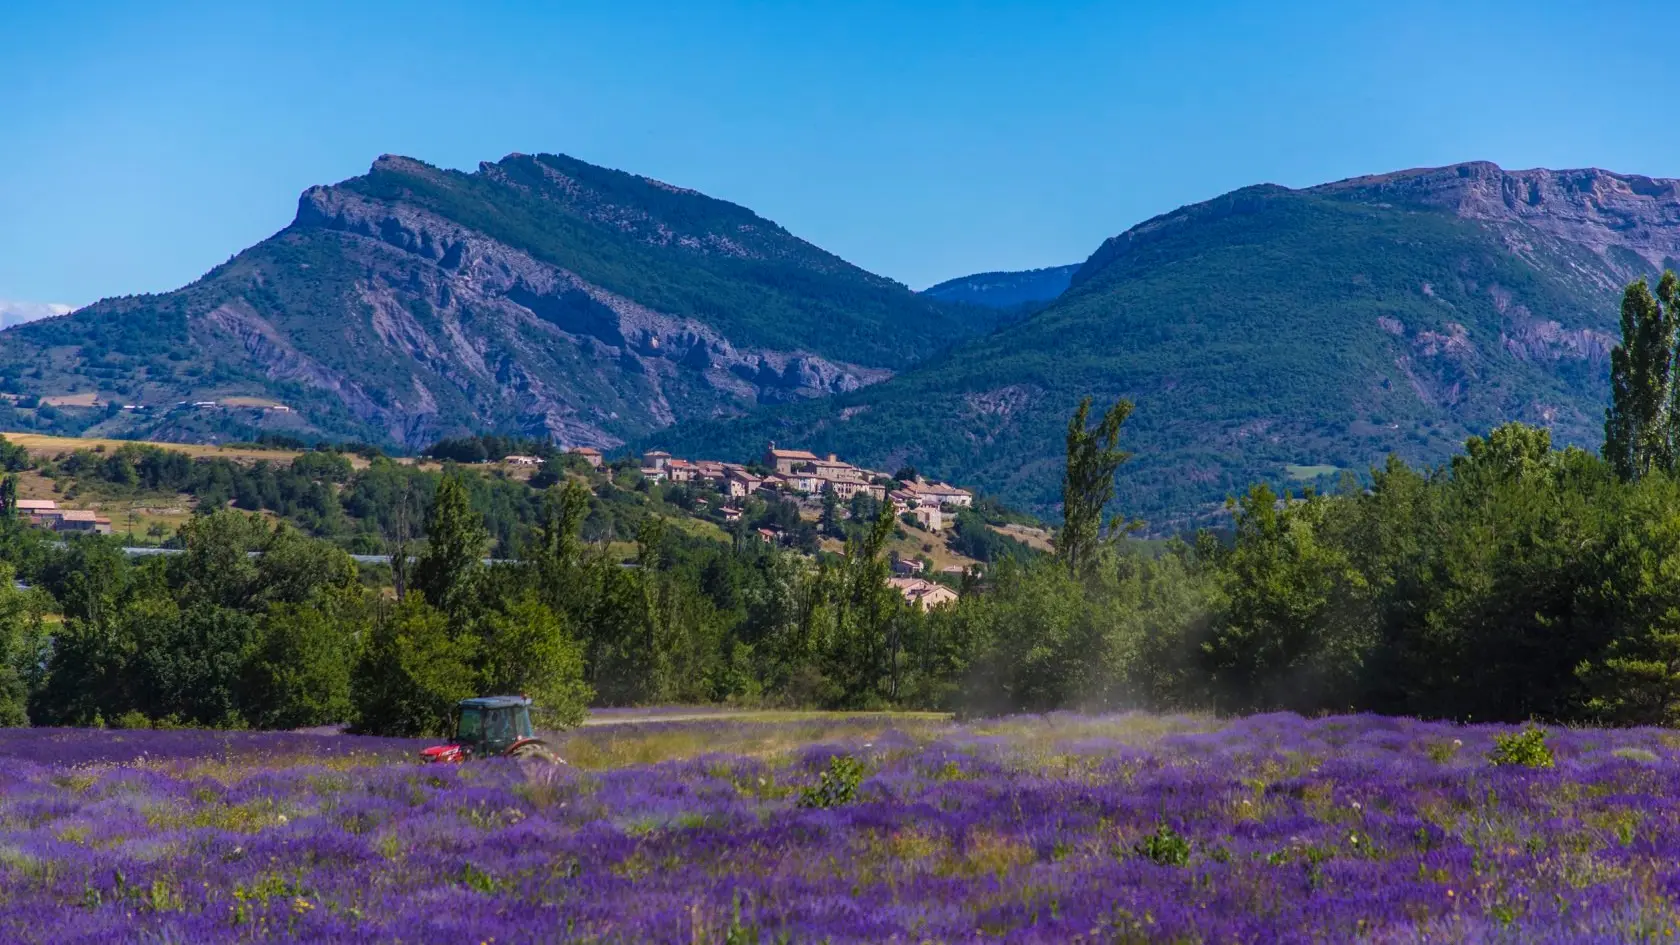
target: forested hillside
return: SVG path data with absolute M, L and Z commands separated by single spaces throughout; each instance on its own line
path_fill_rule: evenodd
M 1122 505 L 1164 531 L 1202 520 L 1256 480 L 1283 486 L 1333 482 L 1345 470 L 1361 476 L 1391 453 L 1417 464 L 1439 463 L 1466 439 L 1513 419 L 1548 427 L 1559 444 L 1596 444 L 1600 434 L 1616 291 L 1625 280 L 1653 272 L 1674 253 L 1671 219 L 1680 205 L 1672 183 L 1591 172 L 1503 172 L 1489 165 L 1471 165 L 1295 191 L 1271 186 L 1250 188 L 1151 220 L 1105 243 L 1078 271 L 1070 288 L 1046 309 L 880 385 L 733 420 L 685 424 L 652 438 L 670 448 L 740 454 L 771 438 L 844 453 L 881 466 L 904 462 L 972 482 L 1011 501 L 1049 514 L 1059 501 L 1060 422 L 1083 395 L 1132 398 L 1138 407 L 1127 429 L 1138 458 L 1121 476 Z

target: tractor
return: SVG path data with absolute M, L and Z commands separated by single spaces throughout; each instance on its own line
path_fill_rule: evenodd
M 423 761 L 431 763 L 456 763 L 472 759 L 498 756 L 563 763 L 544 741 L 535 737 L 530 716 L 531 700 L 524 696 L 488 696 L 462 700 L 456 706 L 455 736 L 446 744 L 429 747 L 421 751 Z

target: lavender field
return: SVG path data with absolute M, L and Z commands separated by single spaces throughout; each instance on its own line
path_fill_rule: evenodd
M 960 725 L 929 718 L 716 720 L 593 727 L 562 740 L 566 769 L 494 761 L 453 768 L 419 767 L 411 741 L 313 735 L 11 730 L 0 739 L 0 939 L 9 942 L 544 942 L 1479 942 L 1672 941 L 1680 918 L 1680 736 L 1662 730 L 1554 731 L 1552 767 L 1491 764 L 1497 727 L 1462 727 L 1374 717 L 1209 719 L 1054 715 Z

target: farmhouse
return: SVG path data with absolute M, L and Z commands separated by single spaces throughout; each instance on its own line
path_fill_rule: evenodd
M 60 510 L 53 528 L 58 532 L 111 534 L 112 529 L 110 520 L 90 510 Z
M 902 594 L 907 603 L 919 607 L 925 611 L 957 601 L 959 596 L 956 592 L 941 584 L 918 577 L 895 577 L 888 579 L 888 583 Z
M 923 573 L 925 566 L 922 560 L 915 558 L 898 557 L 892 561 L 892 569 L 894 573 L 903 576 L 914 576 Z
M 603 461 L 603 455 L 599 450 L 589 446 L 573 448 L 570 453 L 581 457 L 593 467 L 599 468 Z
M 529 467 L 535 467 L 543 464 L 544 460 L 540 457 L 525 455 L 512 454 L 502 458 L 502 463 L 512 466 Z

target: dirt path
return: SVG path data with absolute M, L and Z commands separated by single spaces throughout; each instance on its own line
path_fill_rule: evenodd
M 674 713 L 633 716 L 592 716 L 585 719 L 581 726 L 587 728 L 666 723 L 725 721 L 788 722 L 872 718 L 914 719 L 944 722 L 952 717 L 948 713 L 926 712 L 860 711 L 725 710 L 708 712 Z

